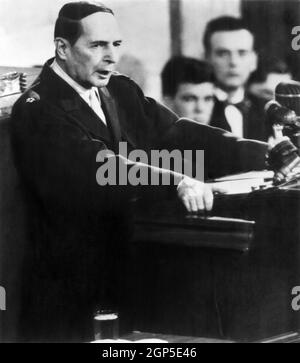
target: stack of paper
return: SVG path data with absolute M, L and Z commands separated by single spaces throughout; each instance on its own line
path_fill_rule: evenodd
M 222 190 L 222 194 L 234 195 L 235 194 L 247 194 L 255 190 L 270 187 L 273 185 L 273 181 L 274 171 L 253 171 L 245 173 L 232 175 L 220 178 L 214 180 L 214 182 L 209 184 L 215 185 Z

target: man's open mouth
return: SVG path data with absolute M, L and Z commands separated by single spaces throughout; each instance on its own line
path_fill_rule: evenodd
M 228 76 L 231 77 L 238 77 L 241 76 L 237 73 L 228 73 Z
M 111 74 L 111 71 L 105 70 L 100 70 L 102 71 L 97 71 L 97 73 L 101 76 L 105 77 Z

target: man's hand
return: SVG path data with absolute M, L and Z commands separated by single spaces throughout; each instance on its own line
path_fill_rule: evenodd
M 178 185 L 177 189 L 178 195 L 180 199 L 183 203 L 188 211 L 195 213 L 201 211 L 211 211 L 213 206 L 213 192 L 221 192 L 215 186 L 204 183 L 196 180 L 189 177 L 185 176 Z

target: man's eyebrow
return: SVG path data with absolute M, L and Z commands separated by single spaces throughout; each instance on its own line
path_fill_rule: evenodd
M 231 50 L 222 46 L 219 47 L 216 47 L 216 51 L 229 51 Z
M 226 48 L 222 46 L 220 47 L 216 47 L 216 49 L 214 50 L 219 51 L 232 51 L 232 49 Z M 241 47 L 237 49 L 234 49 L 234 51 L 249 51 L 249 49 L 247 48 L 243 48 Z
M 104 45 L 110 43 L 110 41 L 104 40 L 97 40 L 93 41 L 90 41 L 90 44 L 93 45 Z M 116 40 L 111 43 L 115 44 L 116 43 L 121 44 L 122 42 L 121 38 L 120 40 Z
M 189 92 L 185 92 L 187 93 L 182 94 L 182 97 L 195 97 L 196 99 L 197 95 L 194 95 L 196 94 Z

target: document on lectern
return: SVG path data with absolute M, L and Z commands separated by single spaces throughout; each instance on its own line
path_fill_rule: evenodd
M 273 180 L 274 172 L 266 170 L 267 171 L 254 171 L 243 173 L 227 176 L 220 178 L 215 179 L 212 184 L 216 184 L 221 188 L 223 193 L 228 195 L 243 194 L 247 194 L 255 190 L 260 189 L 264 189 L 273 186 Z

